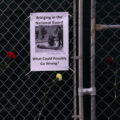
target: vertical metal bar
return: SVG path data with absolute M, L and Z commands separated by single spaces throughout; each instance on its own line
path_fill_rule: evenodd
M 74 0 L 73 3 L 73 53 L 74 55 L 72 56 L 76 56 L 76 0 Z M 77 117 L 77 93 L 76 92 L 77 88 L 76 75 L 76 63 L 76 59 L 73 59 L 74 66 L 74 70 L 75 72 L 73 73 L 74 75 L 74 87 L 73 85 L 74 89 L 73 87 L 74 91 L 74 97 L 73 95 L 74 99 L 74 117 L 75 115 L 74 120 L 77 120 L 76 115 Z
M 94 90 L 95 88 L 95 0 L 91 0 L 91 86 Z M 95 120 L 95 94 L 91 94 L 91 120 Z
M 81 59 L 79 59 L 79 90 L 82 90 L 83 88 L 83 0 L 79 0 L 79 4 L 78 2 L 79 7 L 78 9 L 79 11 L 78 12 L 79 16 L 78 14 L 79 19 L 78 17 L 79 21 L 78 22 L 79 24 L 78 34 L 79 44 L 79 57 L 80 55 Z M 84 120 L 83 107 L 83 93 L 81 93 L 83 92 L 79 93 L 79 120 Z

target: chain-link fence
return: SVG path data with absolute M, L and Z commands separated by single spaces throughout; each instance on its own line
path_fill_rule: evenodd
M 31 12 L 61 12 L 65 11 L 69 12 L 71 16 L 69 20 L 69 52 L 70 58 L 73 56 L 73 17 L 72 19 L 73 11 L 73 0 L 17 0 L 1 0 L 0 3 L 0 57 L 1 65 L 6 59 L 6 53 L 9 51 L 13 51 L 17 55 L 16 59 L 12 60 L 9 65 L 6 69 L 2 69 L 0 75 L 0 120 L 38 120 L 39 114 L 42 108 L 43 108 L 42 113 L 40 116 L 40 120 L 44 119 L 45 120 L 71 120 L 73 112 L 73 71 L 70 70 L 65 72 L 63 71 L 59 72 L 63 75 L 63 81 L 57 83 L 50 88 L 46 98 L 46 102 L 45 105 L 42 101 L 44 97 L 45 88 L 48 88 L 48 83 L 55 79 L 56 72 L 32 72 L 28 73 L 30 70 L 30 35 L 29 16 Z M 70 61 L 70 68 L 73 69 L 73 61 L 71 58 Z M 44 105 L 44 109 L 43 107 L 41 107 Z
M 97 95 L 96 106 L 97 120 L 103 120 L 101 119 L 108 120 L 112 120 L 114 119 L 119 120 L 120 118 L 120 106 L 119 108 L 120 102 L 120 78 L 119 73 L 120 73 L 119 69 L 120 51 L 120 30 L 118 29 L 106 29 L 104 30 L 96 31 L 96 79 Z M 111 24 L 115 25 L 120 24 L 120 1 L 116 0 L 96 0 L 96 24 L 104 24 L 108 25 Z M 112 65 L 107 65 L 105 61 L 106 57 L 110 57 L 114 58 L 114 64 Z

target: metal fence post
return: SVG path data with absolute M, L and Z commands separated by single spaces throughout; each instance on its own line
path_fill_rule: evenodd
M 83 0 L 79 0 L 79 5 L 78 3 L 79 7 L 78 9 L 79 11 L 78 12 L 79 16 L 78 14 L 79 19 L 78 17 L 79 21 L 78 22 L 79 24 L 78 34 L 79 44 L 79 57 L 80 55 L 81 59 L 79 59 L 79 90 L 81 91 L 83 88 Z M 81 92 L 79 92 L 79 120 L 83 120 L 84 119 L 83 110 L 83 93 Z
M 77 87 L 76 74 L 76 59 L 73 59 L 74 67 L 74 72 L 75 70 L 74 75 L 74 84 L 73 82 L 74 86 L 73 84 L 74 89 L 73 93 L 74 91 L 74 97 L 73 95 L 74 101 L 74 120 L 77 120 L 76 115 L 77 117 L 77 95 L 76 91 Z M 74 31 L 73 36 L 74 40 L 73 45 L 74 52 L 73 53 L 75 57 L 76 55 L 76 0 L 74 0 L 73 3 L 73 33 Z
M 91 64 L 91 69 L 90 67 L 91 71 L 91 88 L 93 88 L 93 91 L 97 91 L 95 89 L 95 0 L 91 0 L 91 62 L 90 60 Z M 95 94 L 97 93 L 93 92 L 91 95 L 91 120 L 95 120 Z

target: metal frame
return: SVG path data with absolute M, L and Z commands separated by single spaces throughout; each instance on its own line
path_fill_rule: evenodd
M 83 99 L 83 95 L 87 95 L 85 94 L 91 95 L 91 120 L 95 120 L 95 97 L 96 93 L 95 82 L 95 0 L 91 0 L 91 57 L 90 55 L 91 59 L 90 61 L 91 67 L 91 87 L 89 88 L 83 88 L 83 0 L 79 0 L 78 7 L 78 25 L 79 23 L 78 30 L 78 41 L 80 42 L 78 42 L 79 55 L 75 57 L 79 59 L 79 86 L 78 90 L 79 100 L 79 112 L 77 116 L 76 106 L 77 108 L 76 103 L 76 95 L 75 91 L 76 87 L 76 76 L 74 79 L 74 117 L 73 115 L 74 119 L 75 120 L 78 118 L 80 119 L 78 120 L 84 120 L 84 114 L 83 101 L 84 103 Z M 74 19 L 74 40 L 75 40 L 74 44 L 74 48 L 75 48 L 76 40 L 76 32 L 75 34 L 76 26 L 75 28 L 76 24 L 76 16 Z M 75 9 L 76 9 L 75 5 L 77 4 L 74 4 L 74 15 L 76 11 Z M 76 51 L 74 51 L 74 52 L 76 56 Z M 74 66 L 75 69 L 76 65 L 76 63 Z M 76 0 L 73 1 L 76 2 Z M 74 59 L 75 61 L 75 58 Z
M 80 119 L 78 120 L 84 120 L 84 110 L 83 103 L 84 103 L 83 99 L 83 95 L 90 95 L 91 97 L 91 120 L 96 120 L 96 109 L 95 105 L 96 100 L 95 96 L 96 96 L 95 77 L 95 32 L 98 31 L 109 29 L 119 29 L 120 27 L 120 25 L 114 25 L 96 24 L 95 17 L 95 0 L 91 0 L 91 33 L 90 50 L 91 53 L 90 58 L 90 69 L 91 87 L 89 88 L 83 88 L 83 0 L 78 0 L 78 33 L 78 52 L 79 52 L 78 56 L 76 56 L 76 52 L 75 50 L 74 52 L 74 68 L 76 68 L 76 59 L 80 60 L 79 61 L 79 73 L 78 78 L 79 88 L 77 88 L 76 83 L 76 75 L 75 73 L 74 80 L 74 120 Z M 76 16 L 74 16 L 74 51 L 75 49 L 76 41 Z M 76 101 L 77 95 L 75 91 L 78 89 L 78 96 L 79 102 L 78 100 L 79 106 L 79 111 L 77 116 L 77 105 Z M 74 0 L 74 15 L 76 14 L 76 3 L 75 5 L 76 0 Z
M 77 114 L 77 95 L 76 91 L 77 87 L 76 72 L 76 59 L 73 59 L 74 67 L 74 74 L 73 72 L 74 76 L 74 83 L 73 88 L 74 86 L 74 92 L 73 90 L 74 94 L 74 111 L 73 109 L 74 113 L 74 117 L 73 115 L 74 120 L 76 120 L 76 117 L 75 117 Z M 76 0 L 74 0 L 73 3 L 73 22 L 74 20 L 73 24 L 74 28 L 73 26 L 73 36 L 74 40 L 73 43 L 74 47 L 73 45 L 74 52 L 74 56 L 76 56 Z
M 90 60 L 92 61 L 90 61 L 91 67 L 90 65 L 91 73 L 91 89 L 92 87 L 91 96 L 91 120 L 95 120 L 95 115 L 96 117 L 95 112 L 95 97 L 96 93 L 95 82 L 95 0 L 91 0 L 91 56 Z
M 78 6 L 79 5 L 78 11 L 79 9 L 78 13 L 78 17 L 79 21 L 78 22 L 79 25 L 78 28 L 79 26 L 78 31 L 78 39 L 79 43 L 78 41 L 79 46 L 78 44 L 79 48 L 79 53 L 78 53 L 80 57 L 81 55 L 81 59 L 79 59 L 79 91 L 83 90 L 83 0 L 79 0 Z M 83 108 L 83 92 L 79 92 L 79 120 L 83 120 L 84 119 Z

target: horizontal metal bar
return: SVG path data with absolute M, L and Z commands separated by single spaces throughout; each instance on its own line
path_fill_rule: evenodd
M 92 95 L 96 95 L 96 88 L 94 87 L 90 87 L 92 88 L 87 88 L 79 89 L 81 88 L 78 89 L 79 95 L 86 95 L 84 94 Z
M 73 115 L 72 118 L 80 118 L 80 116 L 78 115 Z
M 80 56 L 72 56 L 71 59 L 82 59 L 84 57 Z
M 108 25 L 100 24 L 96 24 L 96 31 L 98 31 L 108 29 L 120 29 L 120 25 Z

